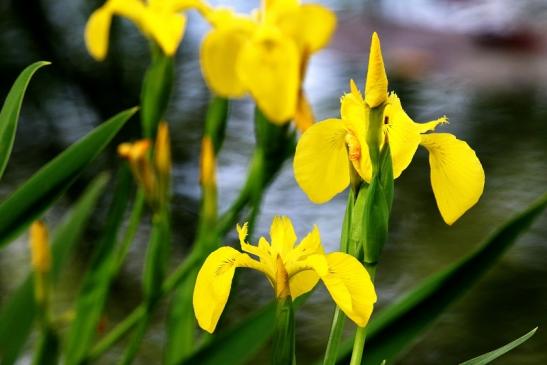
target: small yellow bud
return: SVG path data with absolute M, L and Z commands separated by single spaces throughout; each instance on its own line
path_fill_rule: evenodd
M 379 106 L 387 100 L 388 92 L 388 81 L 384 66 L 379 38 L 376 32 L 374 32 L 372 38 L 369 59 L 365 89 L 365 101 L 369 107 L 374 108 Z
M 134 177 L 144 190 L 149 201 L 155 201 L 156 197 L 156 175 L 148 157 L 148 151 L 151 145 L 150 140 L 146 139 L 140 140 L 133 143 L 123 143 L 118 146 L 118 152 L 119 156 L 125 159 L 129 162 Z
M 146 153 L 150 147 L 150 142 L 147 138 L 133 143 L 123 143 L 118 146 L 118 152 L 119 156 L 128 160 L 132 162 L 140 160 L 146 157 Z
M 276 298 L 281 299 L 289 297 L 291 295 L 290 291 L 289 278 L 283 260 L 279 254 L 276 259 L 276 277 L 275 284 Z
M 205 136 L 202 141 L 201 155 L 200 162 L 200 180 L 202 185 L 206 186 L 210 186 L 216 184 L 216 176 L 215 178 L 216 170 L 216 163 L 214 149 L 212 141 L 209 136 Z
M 158 127 L 156 138 L 155 149 L 155 165 L 157 170 L 160 175 L 164 176 L 170 176 L 171 170 L 171 158 L 170 143 L 169 128 L 167 122 L 161 122 Z
M 32 266 L 37 273 L 45 273 L 49 272 L 51 264 L 51 256 L 48 238 L 48 233 L 46 225 L 41 221 L 36 221 L 31 225 L 30 232 L 30 240 L 31 260 Z

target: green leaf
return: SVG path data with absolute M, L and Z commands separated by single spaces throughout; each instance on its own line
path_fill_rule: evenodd
M 36 312 L 33 288 L 33 275 L 29 274 L 26 280 L 15 291 L 10 297 L 0 311 L 0 358 L 2 365 L 10 365 L 14 363 L 31 331 Z M 55 231 L 52 242 L 52 277 L 53 284 L 58 280 L 60 271 L 79 239 L 94 209 L 96 203 L 104 189 L 108 180 L 108 175 L 102 174 L 91 183 L 60 225 Z
M 229 100 L 218 96 L 214 96 L 209 103 L 206 115 L 204 135 L 208 136 L 212 139 L 214 148 L 215 155 L 218 154 L 222 146 L 225 136 L 226 125 L 229 112 Z
M 479 356 L 460 364 L 461 365 L 484 365 L 488 364 L 494 360 L 510 351 L 525 342 L 535 334 L 538 328 L 537 327 L 532 330 L 526 334 L 515 340 L 495 350 Z
M 512 219 L 500 228 L 480 246 L 478 250 L 425 280 L 396 303 L 390 306 L 375 316 L 368 326 L 368 333 L 363 364 L 379 364 L 383 359 L 392 360 L 415 341 L 418 336 L 434 322 L 448 306 L 465 294 L 498 260 L 502 255 L 531 224 L 547 206 L 547 194 L 544 194 L 540 199 Z M 338 364 L 348 364 L 353 341 L 347 341 L 340 351 Z
M 0 114 L 0 179 L 1 179 L 9 159 L 12 149 L 15 137 L 20 111 L 25 93 L 31 78 L 38 69 L 51 63 L 43 61 L 40 61 L 32 64 L 23 70 L 16 80 L 7 96 Z
M 158 123 L 162 119 L 169 102 L 174 76 L 174 68 L 173 57 L 166 56 L 156 44 L 151 44 L 152 61 L 146 72 L 143 82 L 141 94 L 141 104 L 142 108 L 141 115 L 141 120 L 143 133 L 146 138 L 154 138 Z
M 192 353 L 195 347 L 195 332 L 196 322 L 192 304 L 192 298 L 195 281 L 197 276 L 198 268 L 195 268 L 178 286 L 169 305 L 169 316 L 166 324 L 167 330 L 167 341 L 165 349 L 164 359 L 165 365 L 174 365 L 180 363 L 180 361 Z
M 138 110 L 134 108 L 118 114 L 92 131 L 60 154 L 38 171 L 0 205 L 0 248 L 8 243 L 19 234 L 34 220 L 44 212 L 107 145 L 130 117 Z
M 119 172 L 116 180 L 117 182 L 113 196 L 113 202 L 108 213 L 103 235 L 97 247 L 76 301 L 76 314 L 68 334 L 65 362 L 66 365 L 73 365 L 82 363 L 92 343 L 108 293 L 111 282 L 114 276 L 117 265 L 118 252 L 116 246 L 118 232 L 123 220 L 131 190 L 132 178 L 128 169 L 125 165 Z
M 56 365 L 58 362 L 60 346 L 60 340 L 57 334 L 54 329 L 48 326 L 48 327 L 44 329 L 38 344 L 33 360 L 32 365 Z

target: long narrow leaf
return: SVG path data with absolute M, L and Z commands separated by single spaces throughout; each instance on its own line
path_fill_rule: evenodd
M 447 268 L 427 279 L 406 295 L 400 301 L 381 312 L 369 325 L 369 331 L 365 348 L 363 363 L 368 364 L 378 364 L 384 359 L 393 359 L 404 350 L 438 318 L 447 307 L 465 294 L 498 260 L 502 255 L 531 224 L 547 206 L 547 193 L 537 201 L 504 225 L 482 244 L 478 250 Z M 340 354 L 338 364 L 348 364 L 351 351 L 351 343 L 347 342 Z
M 34 299 L 32 275 L 29 275 L 23 283 L 11 296 L 6 303 L 0 310 L 0 362 L 4 365 L 10 365 L 14 363 L 31 330 L 34 321 L 36 309 Z M 66 216 L 63 222 L 55 231 L 52 242 L 52 277 L 53 283 L 57 280 L 61 269 L 78 241 L 94 208 L 97 201 L 104 189 L 108 179 L 107 175 L 102 174 L 92 182 L 75 205 Z
M 6 98 L 0 114 L 0 179 L 1 179 L 9 159 L 12 150 L 20 112 L 24 95 L 31 78 L 38 69 L 51 63 L 43 61 L 40 61 L 32 64 L 23 70 L 16 80 Z
M 74 180 L 84 169 L 107 145 L 130 117 L 138 110 L 134 108 L 118 114 L 92 131 L 52 160 L 29 179 L 0 205 L 0 248 L 8 243 L 49 207 L 56 199 Z
M 515 340 L 497 349 L 472 359 L 460 364 L 461 365 L 485 365 L 490 363 L 494 360 L 510 351 L 525 342 L 535 334 L 538 328 L 537 327 L 532 330 L 526 334 Z
M 69 331 L 66 351 L 65 364 L 70 365 L 80 364 L 87 354 L 96 333 L 97 325 L 100 319 L 117 263 L 117 256 L 116 245 L 118 232 L 122 223 L 128 202 L 131 189 L 131 174 L 125 165 L 120 171 L 113 197 L 113 202 L 109 211 L 103 235 L 94 255 L 91 265 L 88 270 L 78 296 L 76 304 L 76 316 Z

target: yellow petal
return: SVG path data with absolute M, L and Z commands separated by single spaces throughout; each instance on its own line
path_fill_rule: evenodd
M 100 62 L 105 59 L 108 50 L 110 25 L 113 14 L 109 6 L 103 6 L 92 13 L 86 25 L 85 32 L 85 40 L 87 48 L 91 56 Z
M 276 216 L 273 220 L 270 229 L 272 256 L 276 257 L 278 252 L 281 256 L 283 258 L 292 250 L 297 239 L 295 231 L 291 221 L 288 217 L 284 216 Z
M 368 182 L 371 182 L 372 168 L 369 153 L 368 146 L 366 142 L 366 136 L 369 123 L 364 101 L 359 90 L 355 84 L 354 80 L 350 80 L 350 93 L 346 93 L 341 99 L 341 115 L 344 122 L 345 126 L 349 133 L 346 139 L 349 152 L 349 157 L 355 169 L 362 179 Z
M 453 135 L 444 133 L 440 134 L 435 133 L 422 135 L 422 145 L 426 147 L 429 152 L 429 159 L 431 170 L 431 183 L 438 207 L 445 222 L 450 225 L 454 222 L 477 202 L 482 194 L 485 180 L 484 172 L 481 164 L 475 153 L 466 142 L 457 139 Z
M 277 26 L 286 34 L 294 39 L 302 52 L 308 53 L 312 53 L 326 46 L 330 40 L 336 26 L 336 17 L 332 11 L 323 6 L 316 4 L 303 4 L 303 5 L 291 8 L 291 10 L 281 13 L 277 19 Z
M 149 33 L 166 55 L 173 56 L 182 40 L 184 33 L 186 22 L 186 18 L 184 15 L 175 13 L 161 12 L 147 11 L 143 22 L 145 33 Z
M 295 124 L 298 130 L 303 133 L 313 124 L 315 119 L 314 117 L 312 108 L 303 90 L 300 90 L 296 112 L 294 118 Z
M 341 99 L 341 110 L 340 110 L 342 119 L 354 121 L 356 123 L 362 123 L 362 131 L 365 131 L 368 127 L 368 118 L 366 118 L 364 101 L 359 90 L 355 84 L 353 78 L 350 82 L 350 86 L 351 92 L 344 95 Z
M 297 47 L 293 41 L 273 28 L 264 25 L 259 31 L 255 33 L 254 37 L 243 46 L 237 64 L 237 72 L 241 81 L 247 86 L 260 109 L 270 121 L 280 124 L 286 123 L 294 116 L 298 98 L 300 79 L 300 59 Z
M 289 281 L 291 297 L 294 299 L 298 298 L 299 296 L 309 292 L 316 286 L 319 280 L 319 276 L 315 271 L 311 270 L 306 270 L 298 273 L 290 277 Z
M 414 123 L 402 108 L 399 98 L 393 92 L 389 97 L 384 113 L 384 131 L 388 137 L 393 166 L 393 177 L 396 178 L 408 167 L 421 141 L 418 124 Z
M 372 38 L 369 59 L 366 81 L 365 92 L 365 102 L 372 108 L 376 107 L 386 101 L 388 94 L 388 81 L 384 66 L 379 38 L 376 32 L 374 32 Z
M 210 254 L 205 261 L 199 272 L 197 277 L 193 295 L 193 302 L 194 312 L 200 327 L 210 333 L 214 332 L 216 326 L 225 306 L 230 292 L 233 276 L 237 267 L 247 267 L 262 271 L 261 265 L 257 262 L 253 260 L 247 255 L 241 253 L 230 247 L 221 247 Z
M 328 273 L 321 277 L 333 299 L 346 315 L 360 327 L 366 326 L 372 312 L 373 306 L 377 299 L 374 286 L 367 271 L 355 257 L 344 253 L 336 252 L 327 255 L 328 267 Z
M 303 134 L 297 145 L 293 165 L 295 178 L 298 184 L 307 195 L 310 200 L 318 204 L 326 202 L 345 189 L 349 184 L 350 179 L 349 162 L 345 141 L 346 130 L 341 120 L 335 119 L 329 119 L 312 126 Z
M 193 302 L 194 310 L 199 326 L 210 333 L 214 331 L 227 301 L 230 291 L 233 277 L 236 267 L 236 262 L 241 253 L 230 247 L 222 247 L 213 252 L 208 256 L 200 270 L 197 277 L 193 295 Z
M 429 131 L 433 131 L 438 125 L 447 124 L 448 124 L 448 119 L 445 115 L 435 120 L 424 123 L 417 123 L 417 126 L 419 133 L 425 133 Z
M 200 56 L 202 72 L 208 85 L 214 92 L 220 96 L 230 98 L 242 97 L 246 91 L 246 87 L 241 82 L 236 71 L 236 65 L 242 47 L 250 35 L 246 32 L 244 28 L 237 26 L 231 26 L 214 29 L 208 33 L 203 41 L 200 52 Z

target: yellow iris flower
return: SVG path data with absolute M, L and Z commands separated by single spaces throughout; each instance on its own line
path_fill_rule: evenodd
M 312 290 L 321 278 L 337 305 L 359 326 L 363 327 L 367 324 L 377 298 L 372 281 L 365 268 L 354 257 L 344 253 L 337 252 L 325 254 L 321 244 L 319 231 L 316 226 L 296 247 L 294 245 L 297 239 L 292 223 L 288 217 L 275 217 L 270 228 L 271 244 L 262 236 L 257 247 L 246 242 L 247 225 L 237 226 L 241 248 L 246 253 L 242 253 L 231 247 L 222 247 L 211 253 L 205 261 L 198 274 L 193 295 L 194 311 L 200 327 L 211 333 L 214 331 L 228 298 L 235 269 L 243 267 L 257 270 L 264 273 L 273 287 L 278 298 L 284 298 L 290 295 L 293 299 Z M 259 259 L 251 258 L 248 254 L 255 256 Z
M 251 16 L 237 14 L 227 8 L 211 9 L 205 15 L 214 28 L 206 35 L 201 48 L 201 66 L 204 77 L 209 87 L 220 96 L 230 98 L 242 97 L 248 92 L 252 95 L 261 111 L 274 123 L 283 124 L 294 117 L 298 127 L 303 130 L 313 122 L 310 107 L 301 88 L 309 57 L 328 43 L 336 25 L 335 14 L 328 9 L 318 4 L 300 4 L 299 0 L 265 0 L 260 10 L 255 10 Z
M 109 40 L 109 33 L 112 17 L 116 15 L 124 17 L 134 22 L 144 35 L 155 41 L 166 55 L 170 56 L 174 55 L 183 37 L 186 23 L 186 16 L 180 12 L 192 7 L 200 8 L 204 5 L 198 0 L 107 0 L 105 4 L 95 11 L 90 17 L 85 30 L 85 40 L 89 52 L 96 60 L 103 60 L 107 55 Z
M 454 135 L 445 133 L 426 133 L 447 122 L 446 116 L 426 123 L 415 123 L 404 111 L 396 94 L 387 92 L 387 84 L 378 36 L 373 34 L 366 87 L 367 95 L 363 96 L 353 81 L 350 82 L 350 91 L 341 98 L 341 119 L 329 119 L 313 125 L 302 136 L 297 146 L 293 165 L 295 177 L 299 185 L 314 203 L 324 203 L 345 189 L 350 184 L 350 164 L 364 181 L 371 182 L 372 168 L 366 138 L 369 123 L 368 119 L 370 109 L 385 104 L 381 141 L 381 145 L 388 139 L 391 152 L 394 178 L 398 177 L 407 168 L 420 145 L 428 150 L 431 173 L 431 183 L 438 207 L 445 222 L 450 225 L 477 202 L 483 191 L 485 176 L 480 162 L 475 153 L 466 142 L 457 139 Z

